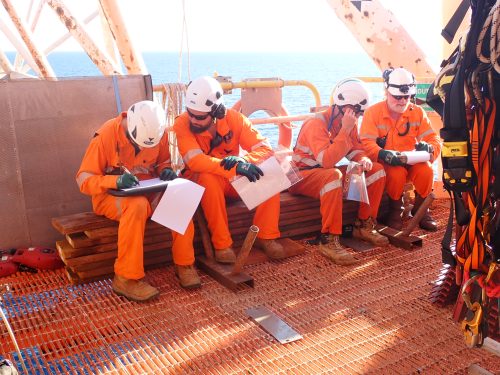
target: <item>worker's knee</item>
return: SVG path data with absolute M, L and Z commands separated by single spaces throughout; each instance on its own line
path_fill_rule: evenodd
M 125 214 L 129 217 L 133 217 L 137 219 L 141 219 L 146 220 L 151 214 L 151 209 L 149 201 L 143 196 L 134 196 L 132 197 L 127 197 L 122 199 L 121 204 L 122 218 Z

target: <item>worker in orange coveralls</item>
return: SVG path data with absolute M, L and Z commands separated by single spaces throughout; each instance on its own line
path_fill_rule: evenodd
M 120 189 L 133 187 L 142 179 L 147 179 L 159 176 L 161 180 L 171 180 L 178 177 L 171 168 L 168 135 L 165 131 L 166 127 L 166 114 L 159 105 L 151 101 L 141 101 L 131 106 L 127 111 L 104 123 L 94 136 L 88 147 L 76 177 L 77 182 L 81 192 L 92 196 L 92 201 L 94 212 L 119 222 L 118 233 L 118 256 L 114 265 L 115 275 L 112 284 L 113 291 L 135 301 L 146 301 L 160 294 L 157 289 L 141 279 L 145 276 L 143 264 L 143 242 L 146 222 L 159 200 L 161 193 L 156 193 L 140 196 L 116 197 L 108 193 L 108 189 Z M 194 250 L 193 245 L 194 227 L 191 221 L 184 235 L 172 231 L 173 243 L 172 249 L 175 271 L 182 287 L 191 288 L 200 287 L 200 281 L 194 266 Z
M 228 226 L 225 197 L 239 197 L 228 180 L 237 175 L 244 176 L 251 182 L 258 180 L 263 174 L 262 170 L 256 165 L 272 155 L 273 151 L 268 142 L 251 124 L 245 116 L 234 110 L 225 108 L 223 101 L 223 90 L 218 81 L 211 77 L 203 76 L 194 80 L 188 85 L 186 95 L 186 111 L 176 118 L 174 125 L 179 151 L 186 165 L 185 176 L 206 188 L 201 203 L 211 236 L 211 240 L 215 249 L 215 260 L 221 263 L 235 263 L 235 254 L 231 246 L 233 242 Z M 274 240 L 280 237 L 278 225 L 280 210 L 280 199 L 278 194 L 256 207 L 253 223 L 260 228 L 255 245 L 263 249 L 270 258 L 277 259 L 284 258 L 286 254 L 281 244 Z M 240 147 L 248 153 L 239 157 Z
M 374 161 L 378 160 L 383 163 L 386 174 L 386 190 L 390 200 L 390 212 L 383 222 L 387 225 L 398 230 L 402 230 L 402 214 L 403 210 L 402 197 L 404 186 L 408 180 L 412 182 L 415 188 L 415 203 L 411 214 L 416 212 L 424 200 L 432 192 L 433 178 L 433 171 L 431 163 L 439 156 L 441 148 L 441 140 L 432 128 L 429 120 L 423 108 L 410 101 L 416 95 L 416 83 L 413 74 L 404 68 L 388 69 L 383 74 L 386 97 L 384 101 L 375 104 L 366 110 L 361 126 L 360 137 L 368 156 Z M 406 165 L 399 156 L 401 151 L 427 151 L 430 155 L 430 161 L 418 163 L 413 165 Z M 433 231 L 437 230 L 437 224 L 427 211 L 419 223 L 420 227 L 426 230 Z
M 378 246 L 388 245 L 388 239 L 375 231 L 375 222 L 385 184 L 385 175 L 382 165 L 372 162 L 366 155 L 358 138 L 357 120 L 367 106 L 369 99 L 369 94 L 362 81 L 352 78 L 348 78 L 338 83 L 332 93 L 333 105 L 318 117 L 307 121 L 302 125 L 294 150 L 293 160 L 301 171 L 303 179 L 288 189 L 293 194 L 300 194 L 319 199 L 322 224 L 319 247 L 319 252 L 335 263 L 342 265 L 351 265 L 357 260 L 339 243 L 339 237 L 342 232 L 343 174 L 347 170 L 346 166 L 337 168 L 336 164 L 344 157 L 352 161 L 359 163 L 365 174 L 369 201 L 369 205 L 361 202 L 353 233 L 355 237 L 368 241 Z

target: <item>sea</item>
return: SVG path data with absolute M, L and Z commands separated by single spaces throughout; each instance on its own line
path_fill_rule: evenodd
M 286 53 L 196 52 L 182 54 L 171 52 L 143 52 L 143 59 L 154 84 L 187 82 L 201 75 L 218 75 L 231 77 L 232 81 L 236 82 L 251 78 L 271 78 L 275 77 L 285 80 L 305 80 L 314 85 L 320 93 L 322 106 L 329 104 L 332 87 L 343 78 L 361 76 L 380 77 L 381 73 L 369 57 L 363 53 Z M 53 52 L 47 57 L 57 77 L 93 76 L 102 74 L 84 52 Z M 283 103 L 290 115 L 296 115 L 310 113 L 310 108 L 316 105 L 312 92 L 304 86 L 289 86 L 282 89 Z M 273 146 L 277 145 L 278 132 L 275 124 L 265 124 L 258 127 L 261 132 L 270 139 Z M 374 102 L 383 99 L 383 90 L 381 84 L 374 83 L 369 85 Z M 233 94 L 225 96 L 226 105 L 230 106 L 240 98 L 240 90 L 233 90 Z M 259 111 L 249 117 L 267 117 L 266 113 Z M 301 123 L 296 122 L 294 132 L 295 140 Z M 13 61 L 14 53 L 6 54 Z

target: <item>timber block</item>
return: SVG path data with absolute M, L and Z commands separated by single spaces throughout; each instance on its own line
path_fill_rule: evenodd
M 92 212 L 84 212 L 53 218 L 52 225 L 65 237 L 56 243 L 56 247 L 62 260 L 65 264 L 69 279 L 74 283 L 78 283 L 105 278 L 113 274 L 113 265 L 117 255 L 118 223 L 103 216 L 97 215 Z M 286 238 L 299 238 L 317 233 L 321 228 L 321 217 L 318 200 L 303 196 L 298 196 L 285 192 L 280 194 L 281 209 L 279 222 L 281 234 L 281 240 L 292 256 L 303 253 L 305 248 Z M 172 243 L 171 231 L 155 222 L 148 220 L 146 224 L 144 243 L 144 263 L 146 268 L 172 263 L 171 247 Z M 255 210 L 249 211 L 241 200 L 227 202 L 228 221 L 235 248 L 240 248 L 253 221 Z M 352 224 L 355 220 L 359 206 L 357 202 L 349 201 L 344 201 L 343 210 L 343 224 Z M 196 257 L 201 256 L 204 252 L 198 223 L 194 219 L 195 229 L 194 245 Z M 264 262 L 268 260 L 266 255 L 258 249 L 253 249 L 249 258 L 249 262 Z M 380 210 L 382 215 L 386 207 L 384 198 Z

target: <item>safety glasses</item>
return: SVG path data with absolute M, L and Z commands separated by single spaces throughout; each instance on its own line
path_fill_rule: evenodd
M 413 99 L 414 95 L 396 95 L 390 94 L 394 99 L 398 101 L 402 99 L 409 100 L 409 99 Z
M 196 115 L 189 111 L 190 110 L 186 108 L 186 110 L 189 116 L 194 119 L 200 121 L 202 121 L 206 119 L 210 116 L 210 113 L 207 113 L 203 115 Z

